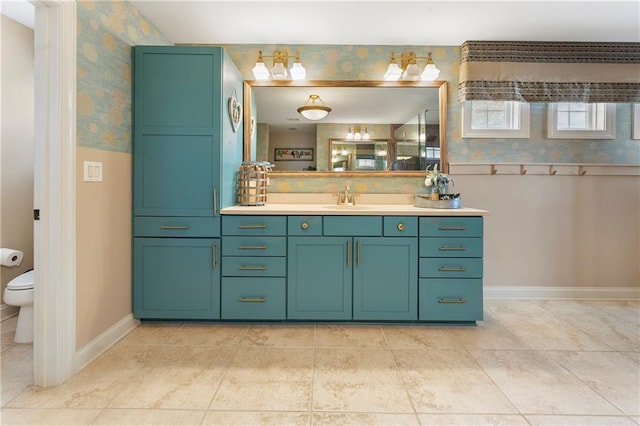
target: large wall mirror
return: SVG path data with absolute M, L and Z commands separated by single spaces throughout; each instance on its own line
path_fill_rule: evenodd
M 342 175 L 384 174 L 401 175 L 423 175 L 427 165 L 438 164 L 440 169 L 447 171 L 446 147 L 447 107 L 447 82 L 325 81 L 246 81 L 244 97 L 244 160 L 270 161 L 274 165 L 273 174 L 288 174 L 317 176 L 321 174 Z M 310 95 L 318 95 L 317 104 L 332 108 L 327 116 L 319 120 L 309 120 L 297 112 L 298 108 L 308 103 Z

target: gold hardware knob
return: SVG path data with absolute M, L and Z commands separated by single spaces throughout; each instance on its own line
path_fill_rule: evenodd
M 403 223 L 399 223 L 397 226 L 398 231 L 404 231 L 405 229 L 405 225 Z
M 301 222 L 301 227 L 304 231 L 305 230 L 309 228 L 309 224 L 307 222 L 303 222 L 302 224 Z

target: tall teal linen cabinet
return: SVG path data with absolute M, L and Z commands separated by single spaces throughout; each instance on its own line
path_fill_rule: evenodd
M 142 319 L 216 319 L 220 317 L 220 209 L 235 204 L 236 170 L 242 159 L 242 125 L 234 126 L 229 113 L 229 99 L 233 97 L 242 103 L 243 80 L 241 74 L 222 48 L 178 46 L 136 46 L 133 50 L 134 75 L 133 84 L 133 217 L 133 316 Z

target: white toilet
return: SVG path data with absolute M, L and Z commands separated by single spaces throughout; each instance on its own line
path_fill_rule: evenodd
M 34 293 L 34 271 L 32 270 L 24 273 L 13 279 L 8 283 L 3 295 L 3 299 L 6 304 L 20 307 L 14 341 L 17 343 L 29 343 L 33 342 L 33 315 Z

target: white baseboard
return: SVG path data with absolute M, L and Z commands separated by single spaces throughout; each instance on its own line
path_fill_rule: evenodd
M 4 320 L 12 317 L 18 314 L 19 310 L 19 307 L 10 305 L 4 303 L 0 305 L 0 321 L 4 321 Z
M 640 287 L 541 287 L 519 286 L 484 286 L 484 299 L 574 299 L 607 300 L 640 300 Z
M 74 366 L 75 372 L 79 371 L 94 360 L 140 324 L 139 320 L 135 319 L 132 314 L 129 314 L 119 321 L 110 328 L 94 339 L 81 349 L 77 351 L 75 355 Z

